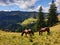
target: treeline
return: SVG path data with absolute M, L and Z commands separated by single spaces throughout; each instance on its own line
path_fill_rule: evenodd
M 33 24 L 26 25 L 14 24 L 6 25 L 3 27 L 2 25 L 0 29 L 7 32 L 22 32 L 24 29 L 29 28 L 34 29 L 32 27 L 34 26 L 34 22 Z

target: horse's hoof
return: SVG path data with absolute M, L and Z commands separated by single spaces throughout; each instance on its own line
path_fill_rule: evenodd
M 30 42 L 33 42 L 33 40 L 30 40 Z

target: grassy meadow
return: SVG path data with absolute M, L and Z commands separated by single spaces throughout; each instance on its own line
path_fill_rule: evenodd
M 28 37 L 25 37 L 25 34 L 22 38 L 21 33 L 18 33 L 14 32 L 16 33 L 12 32 L 8 32 L 0 31 L 0 45 L 60 45 L 60 23 L 58 23 L 58 24 L 52 27 L 50 27 L 50 33 L 52 34 L 48 35 L 47 36 L 47 32 L 45 32 L 41 35 L 39 37 L 38 32 L 35 32 L 35 34 L 31 39 L 28 35 Z M 32 41 L 34 42 L 30 42 L 30 39 L 34 40 Z M 60 21 L 60 15 L 58 16 L 59 18 Z
M 21 37 L 21 33 L 17 33 L 9 32 L 0 31 L 0 45 L 60 45 L 60 24 L 57 24 L 57 25 L 50 28 L 51 32 L 51 34 L 49 35 L 47 35 L 47 32 L 45 32 L 41 35 L 39 37 L 38 32 L 35 32 L 35 34 L 32 39 L 33 41 L 34 42 L 30 42 L 30 37 L 28 36 L 29 37 L 22 36 L 24 37 Z

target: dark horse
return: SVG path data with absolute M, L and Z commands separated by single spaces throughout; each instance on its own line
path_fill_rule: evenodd
M 30 36 L 34 35 L 34 32 L 30 29 L 29 28 L 25 29 L 22 33 L 21 35 L 22 37 L 24 33 L 27 37 L 27 34 L 31 35 Z
M 39 31 L 39 36 L 42 32 L 46 32 L 47 31 L 48 36 L 50 34 L 50 30 L 49 27 L 43 27 L 45 28 L 41 28 Z

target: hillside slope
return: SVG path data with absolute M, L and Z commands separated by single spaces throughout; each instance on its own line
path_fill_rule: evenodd
M 33 41 L 34 42 L 30 42 L 30 37 L 24 37 L 26 36 L 21 37 L 21 33 L 17 33 L 9 32 L 0 31 L 0 45 L 60 45 L 60 24 L 57 25 L 50 28 L 51 32 L 50 36 L 49 34 L 48 36 L 45 31 L 43 34 L 44 35 L 39 36 L 37 31 L 36 33 L 35 31 L 35 34 L 32 39 Z

